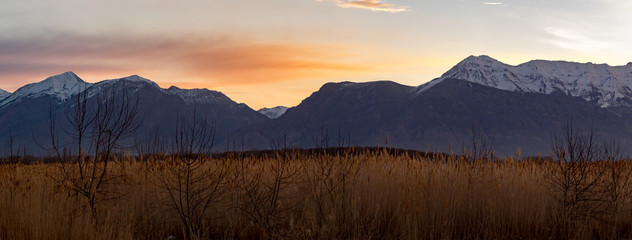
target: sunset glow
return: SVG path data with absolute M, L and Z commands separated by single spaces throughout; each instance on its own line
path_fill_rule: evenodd
M 399 6 L 392 4 L 385 3 L 377 0 L 364 0 L 354 1 L 332 0 L 328 1 L 334 2 L 335 2 L 337 6 L 344 8 L 354 8 L 367 9 L 373 11 L 377 11 L 390 12 L 394 13 L 406 11 L 409 8 L 405 6 Z M 327 0 L 318 0 L 321 1 L 327 1 Z
M 388 80 L 415 86 L 432 80 L 469 55 L 489 55 L 503 62 L 517 64 L 534 59 L 562 60 L 623 65 L 632 60 L 628 53 L 632 51 L 632 22 L 629 17 L 632 4 L 621 1 L 597 0 L 581 1 L 563 0 L 554 2 L 539 0 L 525 2 L 460 0 L 440 1 L 368 0 L 332 0 L 216 1 L 195 0 L 183 2 L 160 0 L 121 1 L 41 0 L 25 1 L 9 0 L 0 7 L 0 89 L 14 91 L 25 84 L 40 81 L 52 75 L 71 70 L 88 82 L 93 82 L 137 74 L 154 81 L 164 88 L 174 85 L 184 88 L 206 88 L 221 91 L 236 101 L 245 103 L 255 109 L 280 105 L 294 106 L 326 82 Z

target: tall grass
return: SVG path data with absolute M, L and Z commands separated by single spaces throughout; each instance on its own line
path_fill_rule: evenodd
M 170 237 L 200 239 L 562 239 L 616 239 L 632 237 L 632 205 L 629 194 L 632 186 L 617 187 L 617 198 L 611 202 L 607 197 L 609 178 L 600 178 L 601 191 L 591 192 L 598 201 L 591 202 L 599 211 L 588 212 L 580 218 L 566 218 L 552 179 L 558 173 L 559 163 L 531 160 L 469 161 L 453 156 L 426 156 L 393 155 L 380 151 L 361 154 L 280 154 L 275 157 L 226 155 L 218 159 L 204 157 L 199 159 L 200 168 L 207 172 L 213 169 L 222 169 L 222 177 L 195 178 L 199 186 L 220 186 L 222 191 L 214 191 L 195 231 L 187 230 L 183 223 L 181 211 L 185 205 L 174 204 L 173 191 L 182 174 L 173 174 L 181 159 L 168 156 L 154 156 L 142 161 L 131 157 L 118 158 L 110 167 L 112 179 L 97 201 L 97 217 L 93 215 L 85 199 L 77 196 L 63 180 L 59 182 L 60 164 L 14 164 L 0 165 L 0 239 L 165 239 Z M 599 162 L 589 163 L 596 172 L 607 173 L 599 170 L 615 167 L 629 174 L 632 164 L 626 160 L 613 163 Z

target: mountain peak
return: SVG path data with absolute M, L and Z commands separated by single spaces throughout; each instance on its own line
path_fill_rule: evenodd
M 289 108 L 284 106 L 276 106 L 278 107 L 268 108 L 263 108 L 256 111 L 266 116 L 271 119 L 275 119 L 278 118 L 284 114 Z
M 48 78 L 41 82 L 39 83 L 63 84 L 76 84 L 85 83 L 82 79 L 78 77 L 75 73 L 71 71 L 68 71 L 61 74 L 55 75 Z
M 135 82 L 147 82 L 154 83 L 154 82 L 148 79 L 142 77 L 138 75 L 132 75 L 127 77 L 121 78 L 123 79 Z
M 487 64 L 504 64 L 499 61 L 489 56 L 485 55 L 473 56 L 475 55 L 470 55 L 470 56 L 461 61 L 459 64 L 471 63 L 480 64 L 478 65 Z
M 179 96 L 181 98 L 188 104 L 199 104 L 218 103 L 232 105 L 239 105 L 233 101 L 221 92 L 210 90 L 205 88 L 203 89 L 198 88 L 194 89 L 182 89 L 175 86 L 172 86 L 167 89 L 163 90 L 167 93 Z
M 146 78 L 142 77 L 138 75 L 133 75 L 129 76 L 117 79 L 113 79 L 113 80 L 118 81 L 122 81 L 122 80 L 139 83 L 147 83 L 151 85 L 158 86 L 156 83 Z
M 465 60 L 481 60 L 488 61 L 492 60 L 493 61 L 497 61 L 497 60 L 487 55 L 482 55 L 474 56 L 476 55 L 471 55 L 464 59 Z
M 391 81 L 385 80 L 380 81 L 360 82 L 352 82 L 348 81 L 340 82 L 332 82 L 324 84 L 319 91 L 322 90 L 330 91 L 334 90 L 334 91 L 346 89 L 362 89 L 385 88 L 390 88 L 399 87 L 404 85 Z
M 144 86 L 148 85 L 152 87 L 157 89 L 161 89 L 158 84 L 148 79 L 142 77 L 138 75 L 133 75 L 125 77 L 114 79 L 105 80 L 95 84 L 100 87 L 98 88 L 102 87 L 111 86 L 117 84 L 121 84 L 128 85 L 133 88 L 138 89 Z
M 472 82 L 476 82 L 484 85 L 506 90 L 514 91 L 518 88 L 512 81 L 497 81 L 499 80 L 487 76 L 487 72 L 492 72 L 499 71 L 510 66 L 486 55 L 475 56 L 471 55 L 460 62 L 445 73 L 441 77 L 437 78 L 418 87 L 414 91 L 418 93 L 422 92 L 434 86 L 445 79 L 452 78 L 465 80 L 474 79 L 481 81 L 479 82 L 472 80 Z
M 51 96 L 59 101 L 63 101 L 75 94 L 88 88 L 91 84 L 84 81 L 71 71 L 69 71 L 64 73 L 46 78 L 44 81 L 39 82 L 26 85 L 20 88 L 8 97 L 0 101 L 0 106 L 3 106 L 11 102 L 18 101 L 22 98 L 28 97 L 33 98 L 45 95 Z

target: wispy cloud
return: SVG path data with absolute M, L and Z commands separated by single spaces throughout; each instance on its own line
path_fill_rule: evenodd
M 267 41 L 245 38 L 233 35 L 191 35 L 174 37 L 151 35 L 134 35 L 110 37 L 90 36 L 67 33 L 32 34 L 28 37 L 0 36 L 0 88 L 12 91 L 26 84 L 42 80 L 49 76 L 67 71 L 73 71 L 85 80 L 91 82 L 122 77 L 137 74 L 157 82 L 163 87 L 174 85 L 186 88 L 206 88 L 232 93 L 241 92 L 245 94 L 228 96 L 239 102 L 244 102 L 254 107 L 296 104 L 326 81 L 352 80 L 357 79 L 366 80 L 373 76 L 382 76 L 386 79 L 410 65 L 417 67 L 416 59 L 404 53 L 369 44 L 354 44 L 333 42 Z
M 409 6 L 401 6 L 393 4 L 383 2 L 379 0 L 354 0 L 356 1 L 348 0 L 316 0 L 319 1 L 324 1 L 335 2 L 337 6 L 344 8 L 356 8 L 365 9 L 373 11 L 389 12 L 394 13 L 403 12 L 409 10 Z
M 348 73 L 370 71 L 371 65 L 349 61 L 347 57 L 353 57 L 353 46 L 345 46 L 333 44 L 297 43 L 265 43 L 249 40 L 230 39 L 229 37 L 191 37 L 184 39 L 153 37 L 134 37 L 106 38 L 60 34 L 53 36 L 43 36 L 15 39 L 8 37 L 0 37 L 0 83 L 4 82 L 2 87 L 11 89 L 18 85 L 40 80 L 49 75 L 71 70 L 93 81 L 114 77 L 137 74 L 159 81 L 179 81 L 198 82 L 205 87 L 283 82 L 318 77 L 329 77 Z
M 504 3 L 500 2 L 483 2 L 484 5 L 501 5 Z
M 612 49 L 612 45 L 607 42 L 601 41 L 580 32 L 568 29 L 560 28 L 550 27 L 545 29 L 553 38 L 548 41 L 552 44 L 558 47 L 582 52 L 592 52 Z

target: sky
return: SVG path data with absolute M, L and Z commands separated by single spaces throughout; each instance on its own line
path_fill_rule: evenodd
M 92 0 L 2 0 L 0 12 L 0 88 L 12 92 L 26 84 L 40 81 L 50 76 L 71 70 L 88 83 L 140 74 L 166 88 L 173 85 L 183 88 L 205 88 L 221 91 L 235 101 L 245 103 L 254 109 L 278 106 L 295 106 L 326 82 L 389 80 L 411 86 L 417 86 L 438 77 L 469 55 L 488 55 L 502 62 L 514 65 L 536 59 L 602 63 L 624 65 L 632 60 L 632 2 L 616 0 L 318 0 Z

